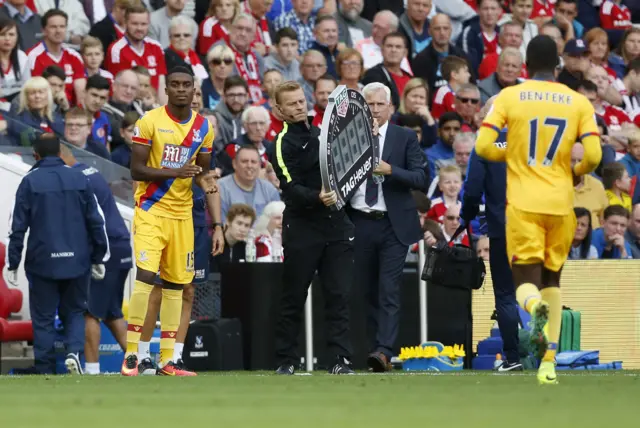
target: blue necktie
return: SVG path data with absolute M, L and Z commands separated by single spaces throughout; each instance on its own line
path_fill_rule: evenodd
M 372 177 L 367 179 L 366 184 L 365 198 L 365 202 L 369 207 L 373 207 L 378 201 L 378 183 Z M 378 147 L 380 147 L 380 138 L 378 135 Z
M 373 207 L 378 201 L 378 185 L 372 178 L 368 178 L 366 183 L 365 202 L 369 207 Z

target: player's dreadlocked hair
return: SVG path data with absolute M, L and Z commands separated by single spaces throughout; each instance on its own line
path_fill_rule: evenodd
M 526 62 L 529 75 L 533 76 L 537 73 L 553 73 L 558 65 L 559 61 L 557 46 L 555 42 L 551 37 L 544 35 L 538 35 L 531 40 L 527 47 L 527 55 Z

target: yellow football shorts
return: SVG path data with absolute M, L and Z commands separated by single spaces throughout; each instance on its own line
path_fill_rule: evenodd
M 152 272 L 159 272 L 162 279 L 175 284 L 190 284 L 194 276 L 194 231 L 192 218 L 184 219 L 176 219 L 157 216 L 135 207 L 133 224 L 134 246 L 136 264 L 138 268 Z
M 543 263 L 544 267 L 551 271 L 558 272 L 567 260 L 575 233 L 576 225 L 576 219 L 573 210 L 567 215 L 548 215 L 522 211 L 508 204 L 506 211 L 506 240 L 508 256 L 511 264 L 530 264 Z

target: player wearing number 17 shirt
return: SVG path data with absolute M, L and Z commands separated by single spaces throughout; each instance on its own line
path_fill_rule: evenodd
M 586 97 L 553 80 L 558 58 L 556 44 L 549 36 L 537 36 L 527 46 L 527 68 L 532 80 L 504 89 L 497 97 L 481 128 L 476 145 L 476 154 L 490 161 L 507 161 L 507 175 L 506 242 L 519 304 L 533 316 L 532 343 L 542 357 L 537 380 L 542 384 L 557 384 L 554 362 L 560 331 L 562 305 L 559 284 L 561 270 L 567 258 L 575 231 L 576 220 L 573 211 L 573 178 L 593 171 L 601 160 L 601 149 L 594 109 Z M 585 154 L 583 160 L 571 168 L 571 149 L 576 142 L 583 143 Z M 493 142 L 502 128 L 508 128 L 506 149 L 497 147 Z
M 133 376 L 138 374 L 138 360 L 139 344 L 150 295 L 158 272 L 162 281 L 162 302 L 160 312 L 161 330 L 159 375 L 182 376 L 181 370 L 172 362 L 175 341 L 181 315 L 183 286 L 192 282 L 194 275 L 194 232 L 192 216 L 192 179 L 205 190 L 208 208 L 216 224 L 221 224 L 220 199 L 215 180 L 208 172 L 214 135 L 212 126 L 208 120 L 190 109 L 195 89 L 193 72 L 188 67 L 176 67 L 167 75 L 167 88 L 168 104 L 148 112 L 137 122 L 134 130 L 131 165 L 131 175 L 138 183 L 134 198 L 135 204 L 133 227 L 134 248 L 137 270 L 134 290 L 130 299 L 126 354 L 121 371 L 122 375 Z M 221 252 L 224 243 L 221 228 L 216 228 L 213 238 L 213 255 Z

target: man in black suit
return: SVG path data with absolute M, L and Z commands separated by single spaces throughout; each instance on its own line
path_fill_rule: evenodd
M 372 348 L 366 364 L 376 373 L 390 370 L 390 361 L 398 331 L 400 303 L 400 288 L 404 263 L 410 245 L 420 240 L 422 235 L 415 202 L 412 197 L 411 190 L 426 190 L 428 183 L 425 171 L 426 159 L 420 148 L 415 132 L 388 123 L 392 112 L 391 94 L 388 86 L 375 82 L 364 87 L 363 94 L 379 126 L 378 134 L 381 158 L 372 178 L 363 183 L 351 199 L 351 217 L 355 227 L 355 267 L 357 281 L 361 281 L 360 289 L 366 290 L 368 305 L 367 328 Z

